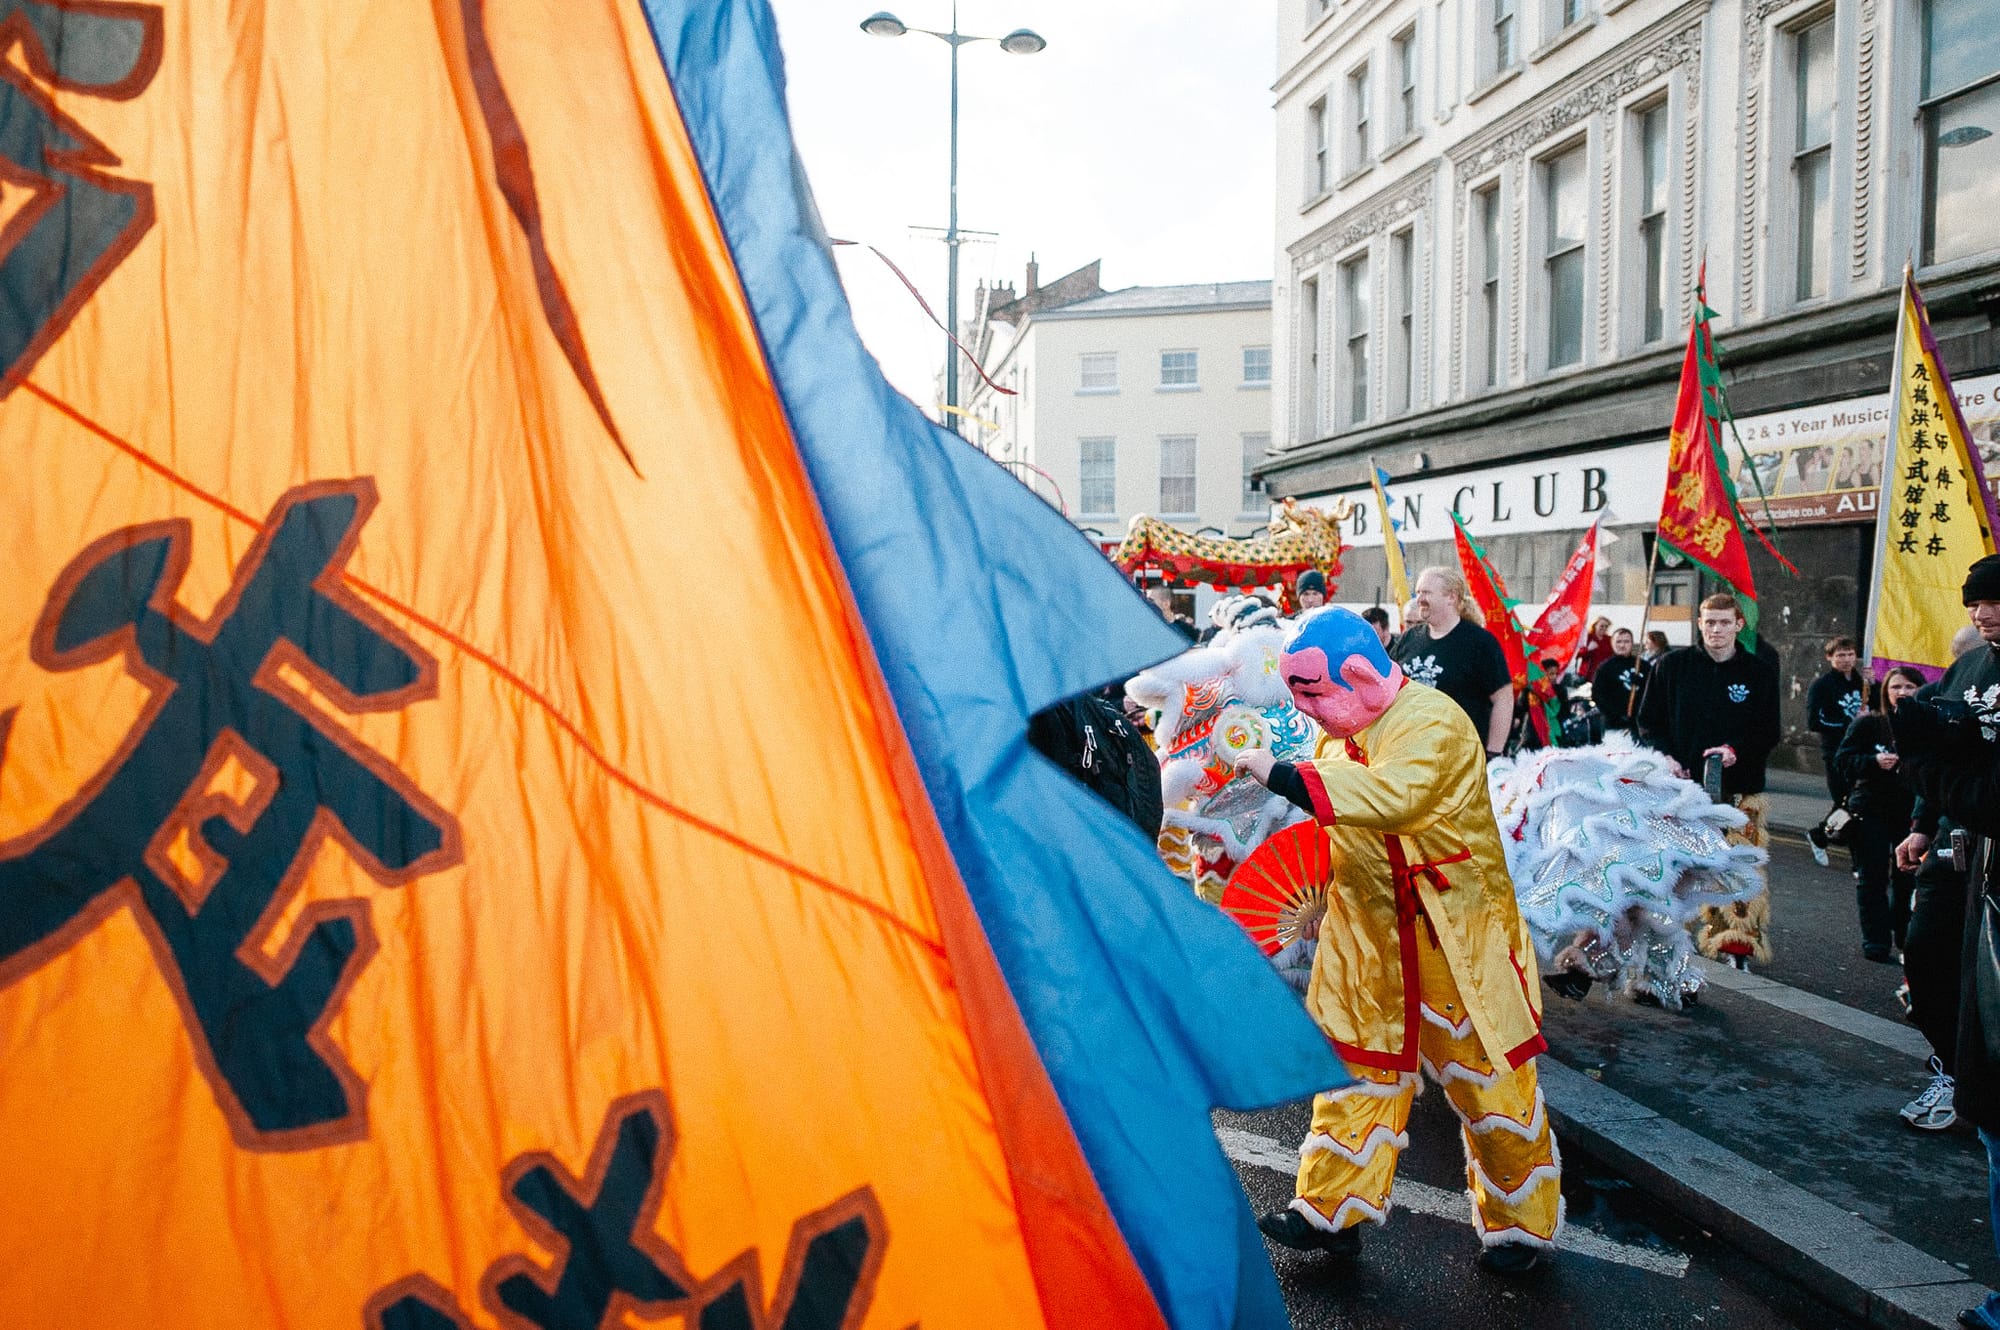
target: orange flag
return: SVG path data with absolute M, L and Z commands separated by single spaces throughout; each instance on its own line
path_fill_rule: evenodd
M 791 167 L 766 8 L 631 0 L 192 0 L 187 4 L 11 0 L 0 121 L 9 222 L 0 235 L 0 531 L 12 590 L 0 613 L 0 1324 L 26 1326 L 544 1327 L 663 1321 L 695 1327 L 1223 1325 L 1270 1280 L 1206 1112 L 1216 1095 L 1271 1103 L 1339 1079 L 1323 1041 L 1247 940 L 1168 889 L 1144 839 L 1022 753 L 1026 712 L 1054 698 L 1000 693 L 994 676 L 1082 687 L 1044 659 L 951 640 L 953 676 L 918 658 L 915 610 L 889 598 L 921 578 L 985 613 L 1009 589 L 1058 596 L 1139 652 L 1170 636 L 1084 542 L 1023 490 L 981 503 L 979 540 L 875 569 L 853 514 L 947 449 L 862 363 Z M 1105 948 L 1070 860 L 1037 860 L 1005 827 L 1051 828 L 1082 849 L 1127 935 Z M 1248 1031 L 1147 971 L 1158 956 L 1221 974 Z M 1176 1177 L 1149 1190 L 1187 1229 L 1151 1224 L 1124 1138 L 1167 1143 Z M 814 303 L 783 321 L 755 302 L 776 275 Z M 761 107 L 750 122 L 683 111 L 723 92 Z M 736 253 L 777 233 L 795 247 L 754 273 Z M 975 518 L 897 491 L 880 512 Z M 1034 957 L 1063 957 L 1065 985 L 1045 983 Z M 744 192 L 775 161 L 776 194 Z

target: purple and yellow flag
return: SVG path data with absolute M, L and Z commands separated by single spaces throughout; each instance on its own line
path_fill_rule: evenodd
M 1877 679 L 1899 664 L 1913 666 L 1930 679 L 1938 679 L 1951 662 L 1950 639 L 1965 622 L 1960 593 L 1968 566 L 1995 551 L 1995 503 L 1931 332 L 1921 294 L 1907 269 L 1904 276 L 1891 395 L 1891 425 L 1886 444 L 1878 513 L 1874 587 L 1870 599 L 1866 650 Z
M 670 1319 L 700 1329 L 1282 1324 L 1275 1286 L 1206 1111 L 1292 1099 L 1341 1079 L 1322 1037 L 1249 942 L 1170 879 L 1142 835 L 1027 749 L 1029 713 L 1180 647 L 1082 537 L 1013 480 L 890 393 L 855 337 L 788 138 L 772 15 L 760 0 L 193 0 L 186 4 L 0 0 L 15 64 L 0 88 L 0 489 L 11 594 L 0 606 L 0 1325 L 572 1328 Z

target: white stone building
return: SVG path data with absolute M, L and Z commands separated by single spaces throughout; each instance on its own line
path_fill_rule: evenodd
M 975 297 L 974 349 L 995 382 L 1015 391 L 1011 397 L 973 378 L 964 385 L 967 436 L 997 460 L 1014 468 L 1096 541 L 1115 548 L 1135 514 L 1156 515 L 1192 531 L 1241 536 L 1267 524 L 1270 508 L 1252 468 L 1263 463 L 1269 450 L 1271 410 L 1270 282 L 1258 281 L 1099 289 L 1095 264 L 1041 288 L 1030 265 L 1027 293 L 1016 300 L 1010 288 L 982 289 Z
M 1969 384 L 2000 368 L 2000 0 L 1280 0 L 1274 342 L 1273 493 L 1314 497 L 1358 492 L 1371 456 L 1407 491 L 1462 512 L 1526 603 L 1546 594 L 1569 549 L 1594 517 L 1625 537 L 1607 553 L 1597 599 L 1637 626 L 1672 401 L 1702 263 L 1730 400 L 1772 494 L 1786 553 L 1811 575 L 1794 580 L 1756 556 L 1767 633 L 1784 653 L 1787 677 L 1811 678 L 1822 636 L 1858 630 L 1868 578 L 1880 426 L 1865 424 L 1886 389 L 1900 271 L 1913 261 L 1950 371 Z M 1699 585 L 1691 569 L 1661 579 L 1652 616 L 1680 630 Z M 1348 587 L 1381 581 L 1378 533 L 1356 529 Z M 1414 562 L 1434 560 L 1451 532 L 1441 510 L 1423 514 Z M 1591 468 L 1628 483 L 1591 489 Z

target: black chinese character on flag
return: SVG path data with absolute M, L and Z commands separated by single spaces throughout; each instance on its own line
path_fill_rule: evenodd
M 280 499 L 212 618 L 197 622 L 174 599 L 189 563 L 192 531 L 185 519 L 124 528 L 85 548 L 51 590 L 31 648 L 43 669 L 66 672 L 117 658 L 153 695 L 124 748 L 72 804 L 0 866 L 0 987 L 36 969 L 121 907 L 132 909 L 185 1013 L 195 1052 L 241 1145 L 263 1149 L 352 1137 L 364 1129 L 360 1083 L 316 1031 L 373 949 L 365 901 L 327 902 L 306 909 L 288 939 L 271 937 L 284 901 L 323 842 L 333 838 L 376 881 L 395 886 L 458 860 L 456 824 L 383 759 L 331 725 L 286 676 L 307 682 L 338 711 L 396 710 L 433 693 L 435 668 L 414 642 L 345 589 L 340 574 L 375 498 L 371 481 L 301 487 Z

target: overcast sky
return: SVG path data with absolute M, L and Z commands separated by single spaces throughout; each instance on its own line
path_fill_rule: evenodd
M 1274 0 L 961 0 L 960 31 L 995 36 L 1027 26 L 1049 41 L 1043 53 L 1021 58 L 986 42 L 961 48 L 960 225 L 999 234 L 961 249 L 961 298 L 967 310 L 978 279 L 1022 282 L 1022 266 L 1033 251 L 1045 282 L 1098 258 L 1105 287 L 1267 278 L 1272 271 Z M 916 32 L 894 39 L 870 37 L 857 26 L 883 0 L 773 0 L 785 53 L 794 131 L 826 225 L 833 236 L 877 245 L 904 270 L 943 317 L 946 255 L 942 243 L 910 231 L 947 222 L 949 47 Z M 866 250 L 841 249 L 839 262 L 862 336 L 897 388 L 930 410 L 944 340 L 892 274 Z M 894 0 L 891 11 L 912 27 L 950 28 L 951 0 Z

